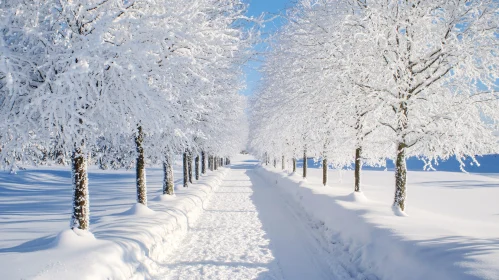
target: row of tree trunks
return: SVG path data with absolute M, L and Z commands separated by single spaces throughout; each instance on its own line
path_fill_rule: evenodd
M 83 148 L 75 148 L 71 158 L 73 195 L 72 215 L 70 227 L 85 230 L 89 230 L 89 197 L 88 182 L 87 157 L 83 151 Z M 142 127 L 138 125 L 135 140 L 137 154 L 136 163 L 136 188 L 137 202 L 147 206 L 147 192 L 144 147 L 143 149 L 144 133 Z M 174 195 L 174 186 L 173 159 L 171 155 L 166 155 L 163 164 L 163 171 L 164 175 L 163 182 L 163 194 Z M 183 153 L 184 187 L 188 187 L 188 182 L 192 183 L 192 155 L 187 151 Z M 199 181 L 200 172 L 200 168 L 199 164 L 200 156 L 195 156 L 195 179 Z M 206 159 L 205 152 L 201 152 L 201 173 L 206 175 Z M 211 166 L 218 167 L 213 156 L 211 158 L 212 162 Z M 224 164 L 223 158 L 220 158 L 220 164 Z M 225 161 L 228 164 L 228 157 Z
M 399 207 L 403 212 L 405 208 L 406 189 L 407 171 L 405 156 L 405 151 L 406 147 L 404 143 L 399 143 L 397 151 L 397 156 L 395 164 L 396 191 L 395 192 L 394 206 Z M 362 159 L 362 147 L 357 147 L 355 153 L 355 170 L 354 175 L 355 179 L 354 188 L 354 192 L 361 192 L 361 187 L 360 183 L 361 181 Z M 323 185 L 326 186 L 328 182 L 328 159 L 324 155 L 322 164 L 323 168 Z M 303 156 L 303 178 L 307 178 L 307 152 L 305 148 Z M 293 173 L 296 173 L 297 158 L 292 158 L 292 167 Z M 282 155 L 282 170 L 285 170 L 285 157 Z M 265 159 L 267 165 L 268 163 L 268 156 L 265 152 Z M 276 159 L 274 159 L 274 167 L 276 167 Z
M 200 156 L 198 155 L 197 154 L 194 158 L 194 167 L 193 164 L 193 159 L 192 154 L 191 152 L 187 150 L 183 155 L 183 160 L 184 182 L 184 187 L 188 187 L 188 185 L 193 183 L 193 175 L 196 180 L 199 180 L 200 176 Z M 203 151 L 201 154 L 201 160 L 202 160 L 201 164 L 202 174 L 205 174 L 206 172 L 205 154 Z M 209 161 L 209 165 L 210 167 L 210 163 Z

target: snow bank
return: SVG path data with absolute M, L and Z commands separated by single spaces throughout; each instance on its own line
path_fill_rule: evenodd
M 188 188 L 178 188 L 175 197 L 166 197 L 158 194 L 161 190 L 161 168 L 148 170 L 148 184 L 150 195 L 158 199 L 151 199 L 147 207 L 135 202 L 133 171 L 103 171 L 94 169 L 90 169 L 91 215 L 91 232 L 65 230 L 54 236 L 54 231 L 67 227 L 69 223 L 69 214 L 57 212 L 59 203 L 64 201 L 70 210 L 71 197 L 69 192 L 61 190 L 63 186 L 70 189 L 70 175 L 65 180 L 65 171 L 61 171 L 56 170 L 30 170 L 18 175 L 0 174 L 7 182 L 4 190 L 0 189 L 6 196 L 0 199 L 1 210 L 0 221 L 0 271 L 3 279 L 148 279 L 150 275 L 177 245 L 192 224 L 203 210 L 203 204 L 220 184 L 228 169 L 222 168 L 218 171 L 209 173 Z M 36 182 L 43 182 L 47 184 L 47 201 L 35 191 L 38 187 Z M 118 178 L 126 178 L 128 187 L 124 187 Z M 23 203 L 30 200 L 32 205 Z M 61 186 L 56 185 L 62 181 Z
M 327 250 L 345 250 L 352 256 L 351 261 L 360 267 L 374 274 L 373 279 L 480 279 L 499 279 L 499 205 L 495 202 L 499 196 L 499 181 L 494 178 L 470 174 L 443 172 L 409 172 L 409 194 L 407 216 L 403 217 L 395 215 L 391 208 L 394 186 L 393 172 L 367 171 L 363 172 L 363 193 L 353 193 L 353 172 L 331 171 L 329 175 L 329 188 L 321 185 L 321 170 L 308 169 L 309 177 L 306 182 L 299 176 L 268 167 L 261 167 L 254 171 L 268 182 L 281 188 L 283 196 L 287 196 L 305 211 L 314 224 L 328 241 Z

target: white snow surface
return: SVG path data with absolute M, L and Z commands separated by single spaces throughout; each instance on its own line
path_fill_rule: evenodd
M 309 178 L 304 182 L 300 176 L 269 167 L 262 167 L 250 156 L 241 155 L 232 159 L 232 167 L 209 173 L 186 190 L 176 180 L 176 195 L 172 197 L 161 195 L 162 169 L 148 168 L 149 208 L 135 204 L 134 171 L 104 171 L 90 167 L 91 232 L 68 230 L 71 201 L 70 172 L 60 167 L 46 167 L 21 171 L 16 175 L 1 172 L 0 201 L 0 279 L 369 279 L 499 279 L 499 267 L 495 261 L 499 258 L 499 180 L 493 176 L 444 172 L 409 172 L 407 216 L 395 216 L 391 207 L 394 185 L 393 172 L 363 171 L 363 193 L 353 193 L 353 172 L 330 171 L 328 187 L 321 186 L 321 170 L 309 169 Z M 175 177 L 181 178 L 177 167 Z
M 71 172 L 64 167 L 42 167 L 19 172 L 16 176 L 3 171 L 0 175 L 0 221 L 0 279 L 151 279 L 151 272 L 155 270 L 155 263 L 176 246 L 183 238 L 191 225 L 201 213 L 202 205 L 218 186 L 228 170 L 222 167 L 219 171 L 209 173 L 188 188 L 177 187 L 175 197 L 150 201 L 147 207 L 136 203 L 135 175 L 133 170 L 105 171 L 92 167 L 89 170 L 91 214 L 91 232 L 69 229 L 69 221 L 71 205 Z M 149 197 L 161 197 L 162 168 L 149 168 L 148 173 Z M 179 168 L 175 168 L 175 178 L 181 178 Z
M 254 172 L 257 162 L 248 157 L 242 157 L 240 162 L 235 163 L 220 188 L 216 190 L 209 203 L 205 206 L 203 214 L 199 218 L 197 224 L 192 227 L 182 245 L 165 259 L 154 279 L 332 279 L 351 279 L 350 275 L 340 266 L 337 259 L 333 259 L 327 254 L 306 217 L 291 205 L 289 200 L 271 183 L 264 180 Z M 350 263 L 344 259 L 344 254 L 335 255 L 341 262 Z M 358 275 L 363 274 L 355 270 Z
M 408 202 L 406 212 L 394 213 L 392 206 L 394 187 L 394 173 L 385 171 L 362 171 L 362 193 L 353 193 L 353 171 L 330 170 L 328 186 L 322 186 L 322 170 L 309 168 L 307 181 L 301 178 L 301 169 L 294 174 L 268 166 L 263 166 L 255 171 L 268 182 L 274 182 L 275 187 L 283 192 L 282 197 L 291 196 L 300 209 L 317 224 L 331 252 L 343 251 L 348 253 L 353 264 L 365 273 L 366 277 L 358 277 L 355 271 L 351 273 L 352 278 L 361 279 L 413 279 L 499 279 L 499 203 L 499 182 L 497 174 L 482 175 L 453 172 L 408 172 Z

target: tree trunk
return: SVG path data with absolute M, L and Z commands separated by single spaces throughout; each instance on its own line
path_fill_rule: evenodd
M 183 185 L 184 187 L 188 187 L 188 159 L 187 152 L 184 152 L 183 155 Z
M 163 163 L 164 178 L 163 183 L 163 194 L 173 195 L 174 193 L 174 186 L 173 163 L 170 156 L 167 156 L 165 161 Z
M 292 166 L 293 170 L 293 173 L 297 172 L 296 171 L 296 163 L 297 161 L 295 157 L 293 157 L 292 162 L 293 168 Z
M 218 168 L 218 157 L 214 156 L 213 159 L 214 170 L 217 170 Z
M 192 153 L 190 150 L 187 155 L 188 159 L 188 175 L 189 183 L 193 183 L 193 165 Z
M 89 198 L 88 181 L 87 164 L 85 156 L 80 148 L 76 148 L 73 152 L 72 157 L 72 174 L 73 196 L 73 202 L 71 222 L 71 229 L 78 228 L 84 230 L 89 230 Z
M 358 147 L 356 150 L 355 155 L 355 192 L 359 192 L 361 191 L 360 184 L 360 174 L 362 166 L 361 154 L 362 152 L 362 147 Z
M 286 166 L 285 165 L 285 157 L 283 154 L 282 159 L 282 170 L 285 170 Z
M 206 174 L 206 162 L 205 153 L 203 150 L 201 153 L 201 172 L 202 174 Z
M 273 163 L 274 168 L 276 168 L 277 165 L 277 161 L 275 157 Z
M 137 202 L 147 206 L 147 197 L 146 178 L 145 161 L 144 150 L 142 145 L 144 137 L 143 131 L 141 126 L 138 126 L 138 132 L 135 138 L 136 148 L 137 153 L 136 172 L 137 199 Z
M 199 180 L 199 156 L 198 154 L 195 158 L 195 179 L 198 180 Z
M 407 171 L 405 155 L 405 151 L 406 145 L 403 143 L 399 143 L 397 149 L 397 154 L 395 168 L 395 189 L 394 206 L 399 207 L 401 211 L 405 210 L 406 191 Z
M 328 169 L 328 161 L 326 156 L 324 156 L 323 159 L 323 185 L 325 186 L 327 185 L 328 177 L 328 173 L 327 175 Z
M 304 150 L 303 161 L 303 178 L 306 178 L 307 176 L 307 156 L 306 149 Z

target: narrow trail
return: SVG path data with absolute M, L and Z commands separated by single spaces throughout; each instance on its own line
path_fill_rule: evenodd
M 280 192 L 269 183 L 256 175 L 253 170 L 257 166 L 255 161 L 247 160 L 233 164 L 223 183 L 208 202 L 203 213 L 191 228 L 182 243 L 170 256 L 167 262 L 163 263 L 154 279 L 353 279 L 357 278 L 332 265 L 330 256 L 325 256 L 320 242 L 303 216 L 280 197 Z

